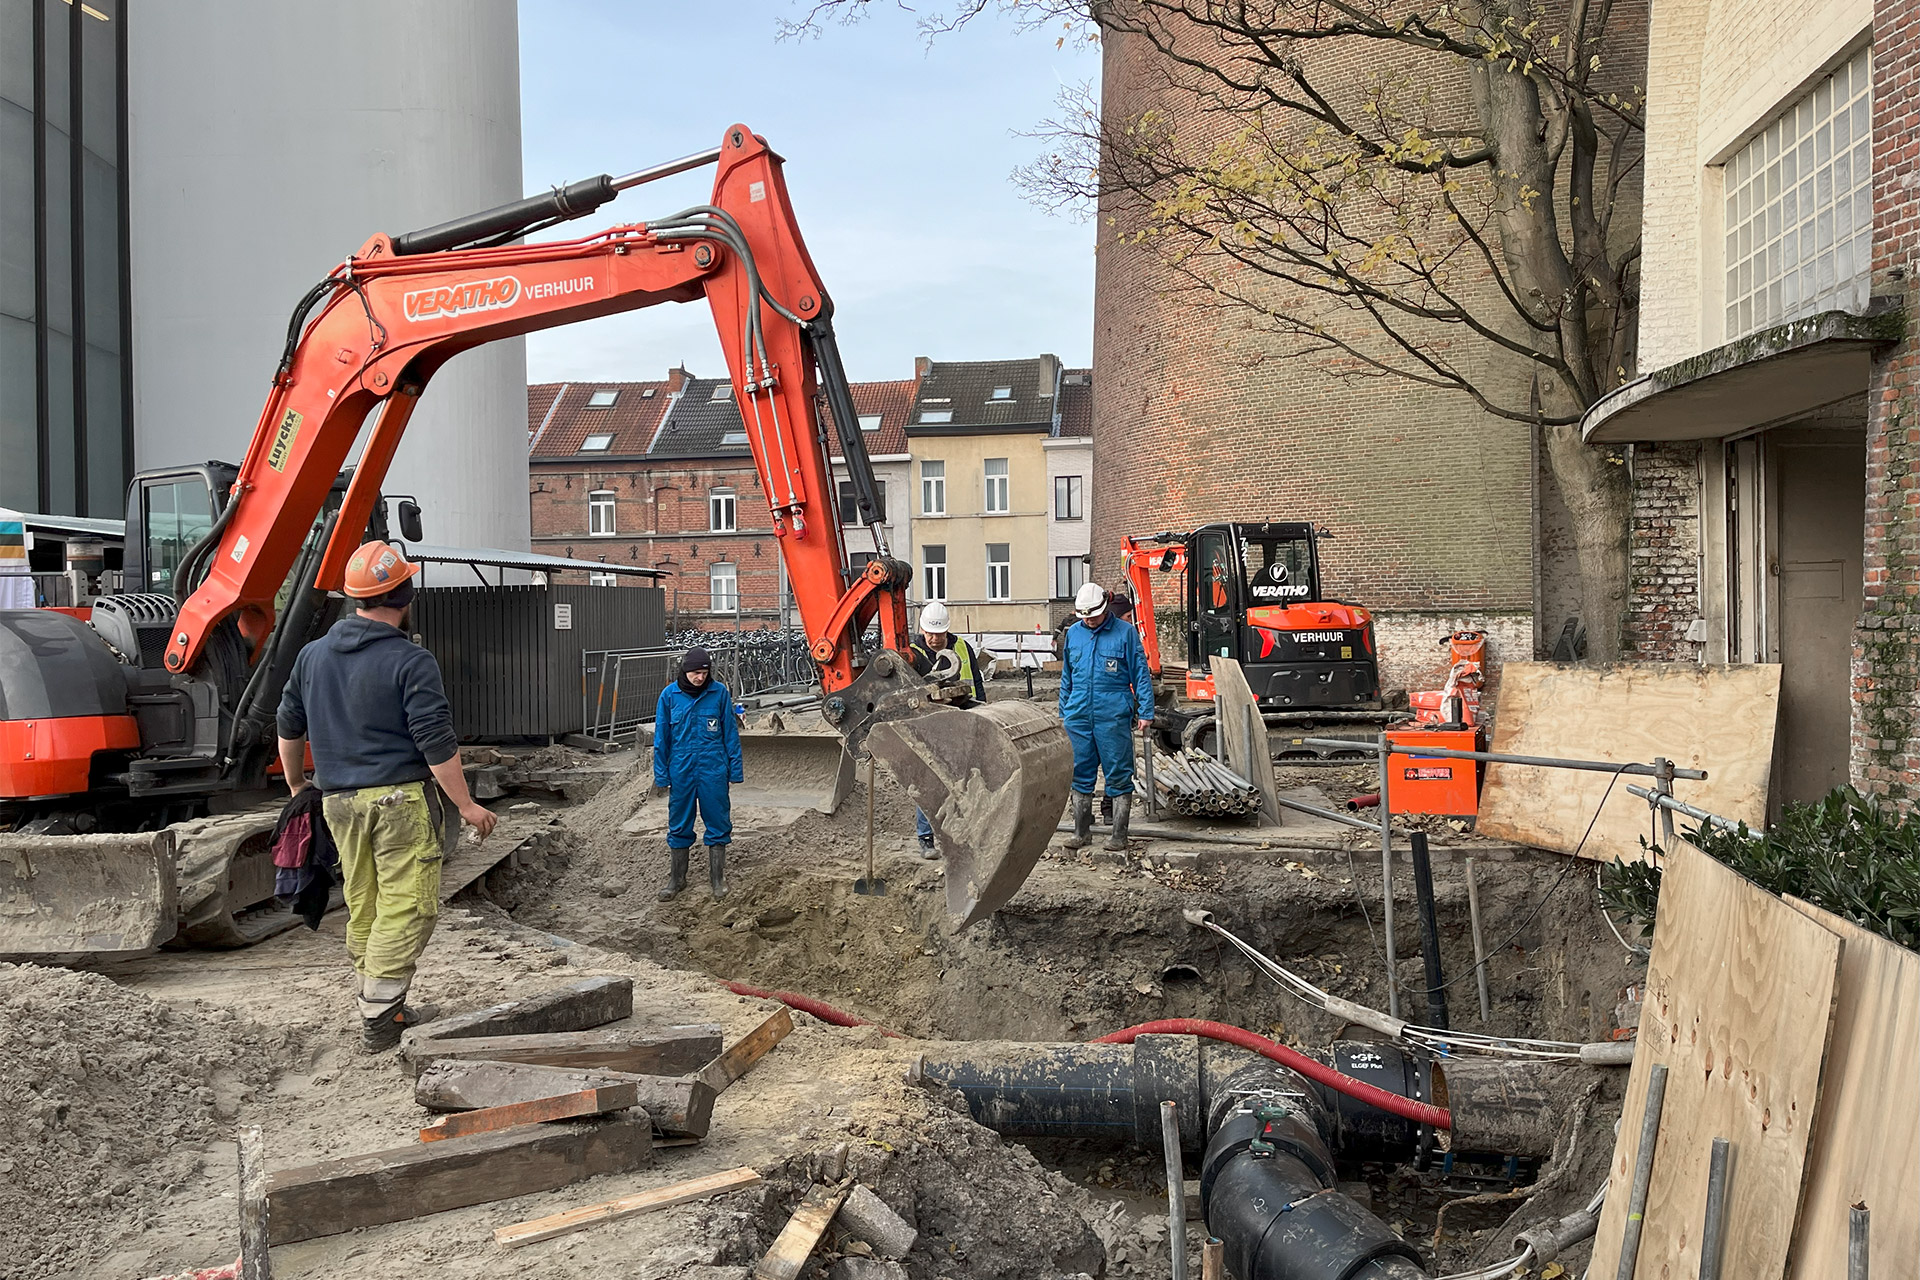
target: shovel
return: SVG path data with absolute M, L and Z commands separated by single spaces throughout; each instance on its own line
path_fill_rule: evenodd
M 865 896 L 884 896 L 887 891 L 886 882 L 875 877 L 874 860 L 875 830 L 875 764 L 873 756 L 869 756 L 867 762 L 867 819 L 866 842 L 867 875 L 853 883 L 853 892 Z

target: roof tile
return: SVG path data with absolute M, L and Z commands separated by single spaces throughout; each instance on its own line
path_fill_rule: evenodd
M 1060 360 L 1051 354 L 1027 359 L 968 362 L 931 362 L 919 383 L 909 433 L 939 433 L 974 432 L 996 428 L 1052 429 L 1055 411 L 1055 393 L 1060 371 Z M 928 414 L 951 413 L 951 419 L 933 424 L 925 421 Z M 996 397 L 995 390 L 1004 390 L 1007 394 Z
M 672 379 L 655 382 L 572 382 L 561 384 L 538 384 L 529 387 L 530 429 L 536 434 L 530 445 L 534 458 L 579 457 L 584 443 L 591 435 L 613 435 L 608 448 L 591 452 L 613 456 L 637 456 L 645 454 L 671 398 Z M 599 392 L 615 392 L 614 404 L 607 407 L 589 407 L 590 400 Z M 550 410 L 535 420 L 534 405 L 544 403 Z

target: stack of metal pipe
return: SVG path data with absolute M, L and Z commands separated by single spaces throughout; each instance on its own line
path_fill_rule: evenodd
M 1135 776 L 1153 778 L 1158 803 L 1178 815 L 1202 817 L 1231 817 L 1252 814 L 1260 808 L 1261 796 L 1251 781 L 1237 774 L 1197 748 L 1189 748 L 1170 754 L 1154 748 L 1150 774 L 1145 761 L 1140 762 Z

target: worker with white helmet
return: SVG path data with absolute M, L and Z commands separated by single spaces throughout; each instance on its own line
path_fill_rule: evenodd
M 1090 581 L 1081 587 L 1075 598 L 1076 623 L 1065 633 L 1058 706 L 1074 752 L 1071 802 L 1074 832 L 1065 845 L 1076 850 L 1088 844 L 1096 776 L 1104 771 L 1107 794 L 1114 798 L 1113 824 L 1106 849 L 1125 850 L 1133 792 L 1134 758 L 1132 736 L 1136 722 L 1143 733 L 1150 728 L 1154 711 L 1152 676 L 1136 628 L 1110 611 L 1107 591 Z
M 951 634 L 949 610 L 943 602 L 933 601 L 923 606 L 920 617 L 921 641 L 911 646 L 914 669 L 922 675 L 937 674 L 957 688 L 958 694 L 947 704 L 962 709 L 985 699 L 984 681 L 975 653 L 965 639 Z M 919 856 L 930 859 L 937 856 L 932 828 L 923 810 L 915 809 Z

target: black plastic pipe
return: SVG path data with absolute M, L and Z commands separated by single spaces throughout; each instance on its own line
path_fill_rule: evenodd
M 1443 976 L 1435 897 L 1427 835 L 1417 831 L 1409 836 L 1417 902 L 1420 918 L 1429 1028 L 1449 1029 L 1445 981 Z

